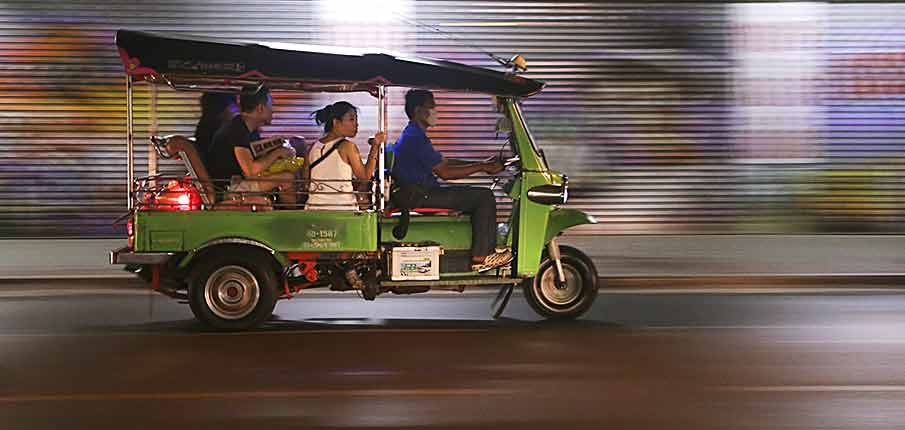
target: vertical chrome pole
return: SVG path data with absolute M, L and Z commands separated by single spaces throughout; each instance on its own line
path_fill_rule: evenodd
M 378 210 L 382 212 L 386 207 L 386 202 L 387 196 L 385 192 L 386 179 L 385 176 L 385 152 L 386 142 L 380 146 L 378 158 L 378 191 L 379 195 L 378 206 Z M 381 85 L 378 89 L 378 131 L 386 133 L 388 129 L 388 112 L 387 108 L 388 102 L 386 92 L 386 87 Z
M 127 75 L 126 80 L 127 115 L 127 125 L 126 129 L 127 139 L 127 193 L 127 206 L 130 211 L 133 209 L 133 200 L 132 202 L 134 175 L 133 144 L 133 79 L 131 75 Z
M 158 130 L 158 117 L 157 113 L 158 95 L 158 88 L 156 85 L 152 85 L 150 89 L 149 123 L 149 135 L 152 136 L 156 135 Z M 155 176 L 158 172 L 158 160 L 156 151 L 153 147 L 153 145 L 148 145 L 148 167 L 147 171 L 148 176 Z

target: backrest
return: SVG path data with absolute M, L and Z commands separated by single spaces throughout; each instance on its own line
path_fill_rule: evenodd
M 395 152 L 387 148 L 384 154 L 385 168 L 388 174 L 392 171 L 394 165 L 395 159 Z
M 206 207 L 211 208 L 215 201 L 215 189 L 211 181 L 206 167 L 203 162 L 193 141 L 181 135 L 171 135 L 163 137 L 152 136 L 151 140 L 157 152 L 161 157 L 166 159 L 173 158 L 177 155 L 181 158 L 196 186 Z
M 384 185 L 383 194 L 385 199 L 389 200 L 393 187 L 394 179 L 392 173 L 395 160 L 395 153 L 392 148 L 387 147 L 384 154 L 384 164 L 385 162 L 384 177 L 385 182 Z

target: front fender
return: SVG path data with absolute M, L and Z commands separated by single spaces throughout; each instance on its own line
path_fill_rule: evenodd
M 544 243 L 547 243 L 554 238 L 564 230 L 577 225 L 590 224 L 596 224 L 597 220 L 592 216 L 581 211 L 572 209 L 556 208 L 550 212 Z

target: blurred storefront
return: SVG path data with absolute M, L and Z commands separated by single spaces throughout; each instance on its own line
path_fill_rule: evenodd
M 217 0 L 181 2 L 84 1 L 74 2 L 3 1 L 0 17 L 0 238 L 122 236 L 112 223 L 125 212 L 125 83 L 112 39 L 117 28 L 197 34 L 218 38 L 378 48 L 490 67 L 498 66 L 481 49 L 506 57 L 519 52 L 529 60 L 529 76 L 549 82 L 545 91 L 523 103 L 532 130 L 554 167 L 568 173 L 575 188 L 570 205 L 593 213 L 601 223 L 574 231 L 583 235 L 632 234 L 899 232 L 905 227 L 905 202 L 902 189 L 905 156 L 905 37 L 905 4 L 853 3 L 591 3 L 448 1 L 266 1 L 241 4 Z M 496 154 L 503 140 L 495 135 L 491 101 L 482 95 L 441 94 L 440 126 L 431 134 L 438 147 L 450 156 L 481 158 Z M 198 115 L 197 94 L 139 86 L 136 137 L 141 143 L 149 133 L 191 133 Z M 315 139 L 319 132 L 308 113 L 333 100 L 321 94 L 281 94 L 275 97 L 275 122 L 265 133 L 294 133 Z M 344 97 L 363 108 L 361 136 L 373 133 L 377 115 L 367 94 Z M 391 91 L 391 140 L 405 124 L 401 89 Z M 145 148 L 137 152 L 137 165 L 178 171 L 180 164 L 162 162 L 156 167 Z

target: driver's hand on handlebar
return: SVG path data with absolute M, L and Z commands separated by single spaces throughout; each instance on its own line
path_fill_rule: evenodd
M 485 168 L 484 166 L 484 171 L 489 174 L 496 174 L 504 170 L 504 166 L 502 160 L 497 157 L 496 157 L 484 162 Z

